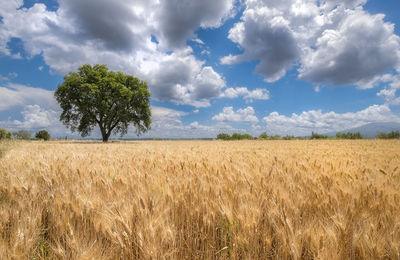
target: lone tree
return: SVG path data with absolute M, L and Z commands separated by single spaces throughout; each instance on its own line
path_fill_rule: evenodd
M 109 71 L 105 65 L 96 65 L 92 66 L 87 64 L 80 67 L 78 72 L 72 72 L 64 77 L 64 81 L 55 92 L 55 98 L 63 110 L 59 120 L 73 131 L 79 131 L 82 137 L 88 136 L 95 126 L 98 125 L 102 135 L 103 142 L 107 142 L 111 133 L 123 135 L 127 133 L 128 127 L 132 122 L 135 127 L 137 136 L 150 129 L 151 119 L 151 112 L 149 102 L 150 98 L 150 94 L 148 90 L 147 83 L 135 77 L 118 72 Z
M 44 130 L 42 130 L 38 131 L 35 135 L 35 136 L 37 139 L 41 139 L 45 141 L 51 140 L 50 139 L 50 133 L 49 135 L 48 131 Z

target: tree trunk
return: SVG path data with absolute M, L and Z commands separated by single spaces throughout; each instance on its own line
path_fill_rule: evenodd
M 103 142 L 108 142 L 110 136 L 112 131 L 110 129 L 108 132 L 104 131 L 104 135 L 102 130 L 102 133 Z
M 103 142 L 107 142 L 109 138 L 109 135 L 101 124 L 99 123 L 100 130 L 102 135 L 102 140 Z
M 109 129 L 107 129 L 107 126 L 103 126 L 100 120 L 99 125 L 102 136 L 102 138 L 103 142 L 107 142 L 111 134 L 113 129 L 115 128 L 116 124 L 113 126 L 109 127 Z

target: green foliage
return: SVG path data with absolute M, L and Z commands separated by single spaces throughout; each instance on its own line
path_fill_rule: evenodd
M 379 132 L 376 137 L 378 139 L 399 139 L 400 135 L 400 132 L 398 131 L 390 131 L 392 132 L 388 133 Z
M 221 133 L 217 135 L 217 139 L 222 140 L 231 140 L 231 136 L 229 134 L 223 133 Z
M 281 136 L 280 135 L 268 136 L 266 132 L 263 132 L 263 133 L 259 135 L 258 139 L 273 140 L 277 140 L 281 139 Z
M 277 134 L 276 135 L 270 136 L 269 139 L 272 140 L 280 140 L 281 138 L 281 136 Z
M 135 77 L 118 72 L 109 71 L 105 65 L 96 65 L 92 66 L 87 64 L 80 67 L 78 72 L 72 72 L 64 77 L 64 81 L 55 92 L 55 96 L 63 111 L 60 117 L 60 121 L 72 130 L 80 132 L 82 137 L 88 136 L 95 126 L 99 126 L 104 142 L 108 141 L 111 133 L 123 135 L 127 133 L 128 127 L 131 123 L 135 126 L 138 135 L 150 129 L 151 120 L 150 99 L 147 83 Z
M 246 134 L 234 133 L 233 133 L 231 137 L 232 140 L 238 140 L 253 139 L 253 138 L 250 134 L 244 133 Z
M 266 132 L 264 132 L 260 134 L 258 138 L 259 139 L 268 139 L 269 137 Z
M 296 138 L 297 137 L 286 135 L 288 136 L 284 136 L 283 135 L 282 140 L 295 140 Z
M 233 133 L 231 137 L 229 134 L 223 133 L 221 133 L 217 135 L 217 139 L 222 140 L 239 140 L 254 139 L 251 135 L 246 133 L 244 134 L 237 133 Z
M 10 139 L 11 137 L 11 133 L 5 129 L 4 128 L 0 128 L 0 140 L 3 139 Z
M 46 141 L 50 139 L 50 134 L 45 130 L 42 130 L 38 131 L 35 135 L 36 138 L 38 139 L 42 139 Z
M 17 139 L 28 140 L 31 138 L 32 133 L 29 131 L 24 130 L 20 130 L 16 132 L 13 132 L 12 134 L 13 138 Z
M 327 139 L 328 137 L 328 136 L 312 132 L 312 134 L 310 138 L 311 139 Z
M 283 136 L 277 134 L 275 135 L 268 136 L 266 132 L 263 132 L 263 133 L 259 135 L 258 139 L 267 140 L 288 140 L 297 139 L 293 136 L 285 136 L 281 137 Z
M 336 134 L 336 138 L 341 139 L 363 139 L 363 137 L 360 132 L 354 132 L 356 133 L 349 132 L 347 133 L 338 133 Z

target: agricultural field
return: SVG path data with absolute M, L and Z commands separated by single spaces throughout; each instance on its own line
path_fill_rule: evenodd
M 133 141 L 108 143 L 84 142 L 13 142 L 0 144 L 0 258 L 5 259 L 246 259 L 360 259 L 400 259 L 400 140 L 324 140 L 256 141 Z

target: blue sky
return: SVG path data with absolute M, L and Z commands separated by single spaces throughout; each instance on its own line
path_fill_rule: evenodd
M 373 122 L 400 122 L 400 30 L 400 2 L 396 0 L 284 0 L 206 0 L 202 1 L 184 0 L 157 1 L 153 0 L 126 1 L 90 0 L 58 0 L 44 1 L 0 0 L 0 126 L 13 131 L 23 129 L 33 131 L 48 129 L 53 137 L 71 136 L 78 137 L 79 133 L 72 133 L 59 122 L 60 109 L 53 97 L 53 92 L 63 80 L 62 76 L 84 64 L 106 64 L 111 70 L 119 70 L 146 80 L 152 94 L 153 128 L 143 137 L 214 137 L 220 132 L 247 132 L 256 136 L 263 132 L 270 134 L 308 135 L 313 131 L 322 133 L 342 130 Z M 98 131 L 94 131 L 92 137 L 99 137 Z M 126 137 L 135 137 L 133 130 Z

